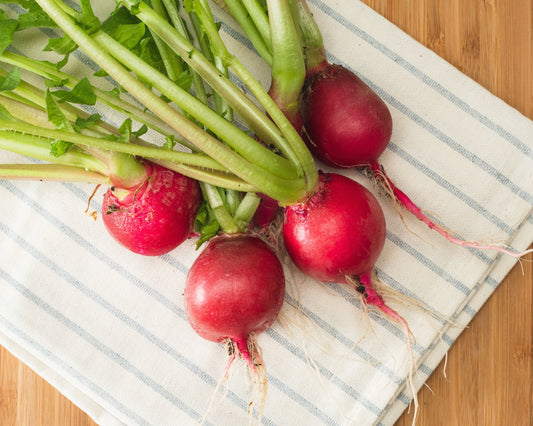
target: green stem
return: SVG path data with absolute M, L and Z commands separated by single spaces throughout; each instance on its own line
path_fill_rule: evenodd
M 208 16 L 202 16 L 208 12 L 203 8 L 196 8 L 199 18 L 203 20 L 204 29 L 218 55 L 226 55 L 224 60 L 227 64 L 236 74 L 263 106 L 278 127 L 284 137 L 282 144 L 278 147 L 282 152 L 298 169 L 299 175 L 305 178 L 308 184 L 308 190 L 313 190 L 317 180 L 317 172 L 311 155 L 299 135 L 294 129 L 292 124 L 255 78 L 242 64 L 235 56 L 231 55 L 227 52 L 218 32 L 210 20 Z M 302 80 L 305 73 L 302 61 L 300 70 L 303 75 Z
M 151 159 L 155 162 L 165 167 L 176 171 L 198 180 L 204 181 L 221 186 L 241 191 L 256 190 L 256 188 L 246 183 L 240 179 L 227 173 L 226 168 L 208 157 L 203 155 L 198 154 L 194 165 L 183 165 L 165 160 Z M 18 100 L 14 100 L 9 97 L 5 98 L 11 92 L 1 92 L 0 97 L 3 97 L 2 103 L 7 106 L 8 111 L 13 115 L 35 126 L 53 129 L 53 124 L 49 122 L 45 111 L 37 106 L 31 106 L 23 102 L 27 102 L 23 97 Z M 22 145 L 12 145 L 10 150 L 14 151 L 30 156 L 50 161 L 54 161 L 56 157 L 51 156 L 49 152 L 49 143 L 45 143 L 38 156 L 34 150 L 34 143 L 28 143 L 29 148 L 22 151 Z M 131 142 L 147 147 L 156 148 L 153 144 L 134 138 Z M 101 123 L 109 130 L 108 134 L 118 132 L 111 126 Z M 69 150 L 68 156 L 62 158 L 65 160 L 73 155 L 78 150 Z M 104 163 L 98 169 L 104 172 Z M 88 167 L 97 168 L 93 165 L 83 163 Z M 38 89 L 31 86 L 32 93 Z M 99 151 L 95 151 L 96 158 L 98 158 Z M 84 134 L 87 134 L 88 129 L 84 129 Z M 6 137 L 11 139 L 11 132 Z M 39 139 L 28 139 L 28 141 L 34 141 Z M 39 101 L 39 97 L 35 97 L 35 101 Z M 83 111 L 79 111 L 76 115 L 80 115 Z M 92 158 L 87 154 L 83 153 L 88 158 Z M 44 96 L 41 92 L 41 97 Z M 155 151 L 159 154 L 160 151 Z
M 299 101 L 306 73 L 299 33 L 296 28 L 293 20 L 291 8 L 286 0 L 267 0 L 272 36 L 273 55 L 272 74 L 272 86 L 269 93 L 283 112 L 294 125 L 299 114 Z
M 247 0 L 242 2 L 248 13 L 262 37 L 270 51 L 272 51 L 272 39 L 271 28 L 269 22 L 269 18 L 257 0 Z
M 11 180 L 15 179 L 26 180 L 45 180 L 67 182 L 76 182 L 96 184 L 109 184 L 109 179 L 107 176 L 75 167 L 57 164 L 0 164 L 0 179 L 7 179 Z
M 202 154 L 187 153 L 146 146 L 137 145 L 121 142 L 116 142 L 70 132 L 52 129 L 40 128 L 24 123 L 0 120 L 0 129 L 4 129 L 3 135 L 8 139 L 18 132 L 47 138 L 48 142 L 56 140 L 63 140 L 77 145 L 88 146 L 105 150 L 119 152 L 157 160 L 165 160 L 195 167 L 201 167 L 218 170 L 227 174 L 227 169 L 212 159 Z M 261 170 L 253 170 L 255 180 L 261 182 L 261 186 L 253 186 L 254 190 L 267 193 L 273 193 L 272 198 L 283 200 L 292 198 L 295 202 L 304 196 L 303 189 L 300 181 L 279 179 L 274 176 L 263 176 Z M 251 181 L 238 176 L 246 182 Z M 254 165 L 249 165 L 252 170 Z
M 88 153 L 76 149 L 66 151 L 68 155 L 53 156 L 47 157 L 42 151 L 39 158 L 58 163 L 66 161 L 72 164 L 73 158 L 79 158 L 80 166 L 87 164 L 86 168 L 95 167 L 88 164 L 94 156 L 94 163 L 99 160 L 107 166 L 107 172 L 112 184 L 124 188 L 134 187 L 144 180 L 146 176 L 146 170 L 133 156 L 115 152 L 90 149 Z M 4 93 L 0 93 L 2 104 L 12 116 L 34 127 L 40 126 L 47 129 L 55 128 L 54 124 L 50 122 L 47 112 L 44 107 L 37 106 L 21 97 L 17 100 L 3 97 Z M 62 103 L 60 108 L 67 117 L 69 131 L 73 131 L 72 123 L 76 120 L 80 111 L 66 103 Z M 89 132 L 98 137 L 107 137 L 110 133 L 97 127 L 93 130 L 85 129 L 85 133 Z M 36 153 L 31 154 L 31 144 L 25 143 L 25 154 L 36 158 Z M 49 143 L 41 146 L 40 151 L 46 150 L 50 151 L 51 145 Z M 37 90 L 25 91 L 26 96 L 37 94 Z M 34 101 L 44 103 L 44 100 L 34 97 Z M 44 93 L 40 93 L 41 97 L 44 97 Z
M 109 172 L 108 166 L 102 161 L 80 150 L 76 147 L 72 147 L 62 155 L 55 157 L 50 152 L 50 143 L 59 138 L 46 139 L 26 133 L 18 133 L 8 130 L 0 130 L 0 148 L 9 151 L 37 159 L 87 170 L 99 173 L 108 176 Z M 19 123 L 7 122 L 9 127 L 15 126 Z M 36 127 L 31 125 L 24 125 L 29 129 L 36 129 Z
M 0 129 L 3 129 L 2 134 L 5 138 L 10 135 L 35 136 L 46 138 L 49 140 L 46 144 L 50 141 L 59 140 L 70 142 L 76 145 L 86 146 L 103 150 L 128 154 L 143 157 L 182 163 L 189 165 L 200 167 L 212 168 L 216 170 L 225 171 L 225 168 L 210 158 L 202 154 L 190 153 L 162 149 L 157 147 L 140 145 L 109 140 L 87 135 L 54 129 L 41 128 L 27 123 L 0 120 Z M 52 158 L 61 158 L 61 156 Z
M 209 135 L 190 122 L 136 79 L 128 70 L 123 67 L 96 42 L 75 23 L 57 4 L 55 0 L 36 0 L 43 9 L 92 59 L 129 92 L 135 96 L 164 121 L 173 127 L 186 138 L 194 142 L 209 156 L 216 159 L 229 170 L 246 181 L 253 184 L 261 191 L 283 203 L 294 202 L 302 198 L 308 190 L 306 183 L 300 179 L 287 180 L 266 172 L 257 166 L 246 161 L 232 150 Z M 150 16 L 155 18 L 158 25 L 164 26 L 171 34 L 176 35 L 176 31 L 151 10 Z M 185 52 L 185 57 L 201 57 L 200 53 L 193 48 Z M 140 12 L 137 16 L 142 16 L 147 7 L 143 2 L 138 5 Z M 242 93 L 240 89 L 233 87 L 232 93 Z M 135 6 L 131 0 L 125 0 L 126 5 Z M 160 31 L 156 32 L 170 45 Z M 208 65 L 212 71 L 212 65 L 205 59 L 204 62 Z M 222 81 L 218 73 L 215 73 L 216 79 Z M 261 122 L 265 123 L 264 115 L 261 113 Z
M 240 229 L 245 230 L 248 226 L 252 219 L 261 201 L 261 199 L 257 194 L 248 192 L 245 196 L 239 205 L 234 215 L 234 220 Z
M 14 96 L 10 96 L 9 92 L 0 92 L 0 102 L 9 112 L 14 118 L 27 122 L 31 122 L 36 126 L 48 128 L 54 128 L 54 124 L 49 121 L 46 113 L 41 106 L 27 101 L 25 98 L 16 95 Z
M 170 126 L 157 117 L 109 93 L 93 87 L 95 93 L 99 101 L 126 115 L 134 120 L 146 125 L 152 129 L 164 135 L 176 135 L 176 131 Z M 12 65 L 25 69 L 43 77 L 65 82 L 66 87 L 72 88 L 80 81 L 73 76 L 58 70 L 50 63 L 35 60 L 8 52 L 4 52 L 0 57 L 0 61 Z M 194 148 L 191 144 L 181 138 L 177 137 L 176 141 L 185 147 Z M 28 84 L 25 82 L 21 82 L 21 87 Z
M 235 233 L 241 231 L 237 225 L 228 210 L 219 192 L 218 188 L 204 183 L 202 188 L 204 195 L 208 202 L 213 212 L 218 223 L 222 229 L 226 233 Z
M 265 109 L 289 142 L 292 151 L 295 158 L 296 164 L 299 164 L 306 180 L 306 191 L 313 191 L 318 181 L 318 174 L 314 160 L 308 149 L 299 134 L 284 114 L 260 84 L 239 61 L 236 57 L 232 57 L 231 67 L 239 77 L 239 78 L 245 82 L 253 94 L 265 108 Z
M 216 49 L 212 48 L 209 37 L 203 37 L 203 32 L 200 21 L 195 13 L 190 13 L 191 20 L 202 52 L 215 66 L 224 77 L 229 79 L 229 70 L 223 59 L 217 53 Z M 233 110 L 227 101 L 216 92 L 213 93 L 214 97 L 215 109 L 218 115 L 230 122 L 234 122 L 234 117 Z M 199 0 L 205 10 L 209 10 L 209 6 L 206 0 Z M 216 27 L 216 25 L 212 14 L 209 14 L 209 16 L 212 26 Z
M 227 190 L 225 191 L 226 195 L 226 203 L 228 210 L 231 215 L 234 215 L 241 201 L 242 195 L 236 191 L 231 190 Z
M 227 78 L 220 74 L 216 67 L 187 40 L 143 2 L 141 2 L 138 7 L 136 16 L 152 29 L 186 62 L 201 75 L 206 82 L 225 99 L 266 145 L 272 145 L 279 149 L 286 158 L 295 165 L 299 164 L 291 151 L 290 145 L 285 140 L 279 129 L 266 117 L 263 111 L 243 93 L 241 89 L 236 86 Z M 131 8 L 135 3 L 131 0 L 124 0 L 125 5 Z M 232 57 L 229 53 L 225 61 L 231 61 Z
M 176 2 L 171 0 L 162 0 L 164 6 L 170 20 L 175 29 L 185 38 L 189 39 L 189 34 L 186 25 L 181 16 L 178 9 Z M 192 81 L 196 97 L 203 102 L 207 103 L 208 99 L 204 83 L 200 76 L 190 68 L 189 70 L 191 73 Z
M 256 142 L 234 125 L 223 118 L 202 102 L 175 84 L 164 75 L 142 61 L 132 52 L 105 33 L 99 32 L 93 35 L 94 40 L 107 48 L 109 53 L 132 70 L 139 76 L 148 81 L 158 90 L 174 102 L 181 108 L 197 120 L 203 124 L 246 159 L 267 171 L 283 178 L 291 179 L 296 177 L 292 168 L 286 159 L 274 153 Z
M 218 3 L 221 2 L 225 4 L 233 16 L 239 24 L 254 47 L 265 62 L 270 66 L 272 65 L 272 58 L 270 40 L 270 30 L 268 33 L 268 37 L 263 33 L 261 31 L 256 25 L 250 17 L 247 10 L 240 0 L 220 0 L 214 2 Z
M 169 47 L 156 34 L 151 31 L 154 42 L 159 52 L 168 76 L 171 80 L 176 81 L 180 75 L 183 71 L 183 67 L 178 59 L 173 53 Z M 154 9 L 159 15 L 164 16 L 165 14 L 165 10 L 161 1 L 162 0 L 152 0 L 151 3 Z
M 198 181 L 208 183 L 215 186 L 241 192 L 256 192 L 260 190 L 252 185 L 233 175 L 224 172 L 212 170 L 207 170 L 201 167 L 198 167 L 161 160 L 150 160 L 160 165 L 169 169 L 174 170 L 182 174 L 190 177 Z
M 300 29 L 307 72 L 311 74 L 322 67 L 327 63 L 327 58 L 322 36 L 320 29 L 316 23 L 306 1 L 307 0 L 289 0 L 294 3 L 294 8 Z

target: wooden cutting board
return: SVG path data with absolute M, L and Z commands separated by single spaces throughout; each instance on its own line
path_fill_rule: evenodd
M 419 394 L 421 412 L 417 424 L 421 426 L 456 425 L 507 425 L 520 426 L 533 425 L 533 354 L 533 256 L 529 255 L 507 277 L 451 349 L 447 358 L 435 371 Z M 533 119 L 533 0 L 362 0 L 368 5 L 528 117 Z M 0 425 L 64 425 L 75 426 L 96 425 L 93 421 L 52 387 L 0 346 Z M 396 426 L 411 425 L 412 415 L 404 413 Z

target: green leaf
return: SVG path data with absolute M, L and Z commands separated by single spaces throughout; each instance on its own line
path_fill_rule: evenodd
M 83 13 L 89 15 L 93 15 L 94 17 L 94 13 L 91 4 L 90 0 L 81 0 L 80 2 Z
M 138 130 L 132 133 L 133 136 L 138 138 L 145 134 L 148 130 L 148 128 L 147 126 L 143 124 Z
M 91 13 L 78 13 L 75 17 L 76 22 L 88 35 L 92 34 L 100 29 L 101 25 L 99 19 Z
M 74 130 L 79 133 L 82 129 L 86 128 L 91 126 L 101 119 L 101 115 L 96 113 L 95 113 L 86 118 L 77 117 L 75 124 L 73 126 Z
M 84 78 L 77 84 L 74 87 L 71 91 L 61 90 L 56 91 L 52 93 L 57 100 L 61 103 L 67 102 L 79 104 L 91 105 L 95 104 L 97 98 L 95 94 L 92 86 L 88 79 Z
M 194 11 L 194 4 L 193 6 L 194 0 L 184 0 L 184 1 L 183 5 L 186 12 L 189 13 L 193 13 Z
M 50 152 L 54 157 L 58 157 L 62 155 L 70 149 L 70 148 L 73 144 L 72 143 L 65 141 L 57 140 L 53 142 L 52 142 L 50 146 Z
M 130 24 L 120 25 L 117 27 L 112 35 L 117 41 L 130 50 L 134 48 L 141 40 L 145 34 L 145 25 L 142 23 L 135 24 Z
M 67 55 L 71 53 L 77 49 L 77 45 L 69 36 L 65 35 L 66 36 L 55 38 L 49 38 L 48 43 L 43 50 L 46 51 L 53 51 L 61 55 Z
M 190 91 L 192 85 L 192 81 L 193 79 L 191 74 L 188 69 L 187 70 L 182 71 L 175 82 L 179 87 L 188 92 Z
M 10 91 L 14 89 L 19 85 L 21 80 L 20 75 L 17 68 L 13 68 L 8 74 L 6 77 L 0 76 L 0 91 Z
M 121 93 L 119 88 L 118 87 L 114 87 L 114 88 L 107 92 L 109 94 L 117 99 L 120 99 L 120 93 Z
M 115 10 L 102 24 L 102 30 L 111 35 L 116 29 L 119 25 L 140 23 L 140 21 L 137 17 L 133 16 L 128 9 L 122 6 L 118 2 L 117 6 Z
M 45 97 L 46 109 L 49 121 L 50 121 L 55 125 L 57 129 L 64 130 L 72 130 L 72 126 L 59 107 L 55 102 L 48 88 Z M 66 141 L 57 140 L 52 142 L 50 146 L 50 151 L 51 155 L 57 157 L 63 154 L 68 151 L 73 144 Z
M 196 243 L 196 249 L 199 249 L 202 244 L 217 234 L 220 229 L 220 226 L 216 220 L 211 208 L 208 203 L 204 200 L 200 206 L 199 210 L 195 219 L 194 227 L 195 231 L 200 233 L 200 236 Z
M 36 1 L 34 0 L 0 0 L 0 4 L 17 4 L 21 6 L 23 8 L 27 10 L 33 10 L 40 9 L 40 7 Z
M 93 73 L 93 76 L 98 77 L 107 77 L 109 75 L 105 70 L 101 69 Z
M 42 10 L 37 10 L 24 13 L 19 15 L 17 22 L 17 26 L 16 30 L 19 31 L 27 29 L 36 27 L 43 28 L 56 28 L 57 24 Z
M 17 21 L 10 19 L 0 20 L 0 56 L 4 52 L 7 47 L 13 42 L 14 38 L 14 33 L 17 27 Z
M 46 109 L 49 121 L 53 123 L 57 129 L 64 130 L 72 130 L 70 123 L 54 100 L 49 90 L 47 90 L 45 97 Z
M 176 145 L 175 136 L 176 135 L 167 135 L 165 138 L 165 142 L 162 147 L 164 149 L 169 150 L 173 150 L 174 146 Z
M 131 13 L 135 15 L 136 14 L 139 12 L 139 6 L 142 1 L 143 0 L 137 0 L 132 2 L 131 1 L 131 5 L 130 9 Z
M 65 86 L 68 82 L 70 80 L 66 79 L 59 79 L 47 78 L 49 79 L 45 79 L 44 83 L 47 88 L 52 88 L 61 87 Z
M 55 68 L 58 70 L 59 70 L 66 65 L 69 59 L 69 54 L 66 54 L 63 59 L 59 61 L 55 64 Z
M 121 136 L 117 139 L 125 142 L 129 142 L 132 132 L 132 120 L 128 117 L 122 124 L 118 130 L 120 135 Z
M 166 74 L 166 69 L 158 49 L 153 39 L 150 35 L 150 33 L 147 33 L 147 37 L 143 38 L 139 44 L 140 50 L 139 57 L 154 68 L 163 73 Z

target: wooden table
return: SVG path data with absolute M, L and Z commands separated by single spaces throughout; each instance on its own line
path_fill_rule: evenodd
M 421 409 L 418 424 L 422 426 L 455 425 L 509 425 L 516 426 L 533 424 L 533 354 L 533 255 L 528 255 L 521 266 L 516 266 L 450 350 L 445 371 L 441 363 L 419 394 Z M 533 120 L 533 0 L 362 0 L 367 4 L 499 97 Z M 94 425 L 92 420 L 28 368 L 0 347 L 0 425 L 67 425 L 71 426 Z M 412 415 L 406 413 L 397 421 L 397 426 L 411 425 Z

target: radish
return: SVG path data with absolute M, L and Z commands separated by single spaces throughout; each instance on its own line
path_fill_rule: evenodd
M 414 360 L 409 327 L 405 319 L 387 305 L 373 286 L 377 279 L 374 266 L 384 246 L 386 235 L 386 224 L 383 212 L 378 202 L 371 192 L 358 183 L 342 175 L 334 173 L 324 173 L 319 175 L 319 184 L 315 192 L 302 202 L 286 207 L 284 211 L 283 238 L 288 255 L 297 267 L 305 274 L 319 281 L 326 282 L 344 283 L 355 289 L 359 295 L 363 306 L 372 305 L 400 324 L 404 331 L 410 359 L 409 381 L 414 395 L 415 411 L 418 405 L 413 383 Z
M 105 193 L 102 208 L 102 218 L 108 232 L 122 245 L 135 253 L 151 256 L 156 256 L 164 254 L 174 249 L 189 237 L 193 230 L 194 221 L 202 198 L 198 182 L 183 175 L 150 162 L 143 162 L 148 177 L 139 185 L 126 189 L 112 187 Z
M 375 164 L 388 145 L 392 132 L 392 117 L 386 104 L 356 75 L 342 66 L 326 64 L 324 68 L 308 75 L 301 98 L 301 113 L 308 145 L 315 156 L 328 165 L 339 168 L 365 167 L 370 164 Z
M 255 383 L 261 397 L 259 401 L 259 413 L 262 413 L 266 392 L 266 374 L 261 354 L 255 338 L 270 327 L 276 319 L 283 304 L 285 289 L 285 279 L 282 265 L 276 255 L 264 241 L 248 234 L 224 234 L 211 239 L 206 247 L 192 265 L 187 276 L 184 293 L 187 318 L 194 330 L 202 337 L 207 340 L 228 345 L 229 358 L 225 376 L 236 357 L 244 359 L 253 375 Z
M 315 193 L 302 202 L 286 207 L 284 213 L 283 235 L 286 249 L 296 266 L 308 275 L 320 281 L 341 283 L 346 281 L 345 276 L 359 277 L 369 275 L 384 245 L 386 233 L 385 218 L 380 206 L 372 193 L 358 183 L 342 175 L 330 173 L 320 175 L 320 183 Z

